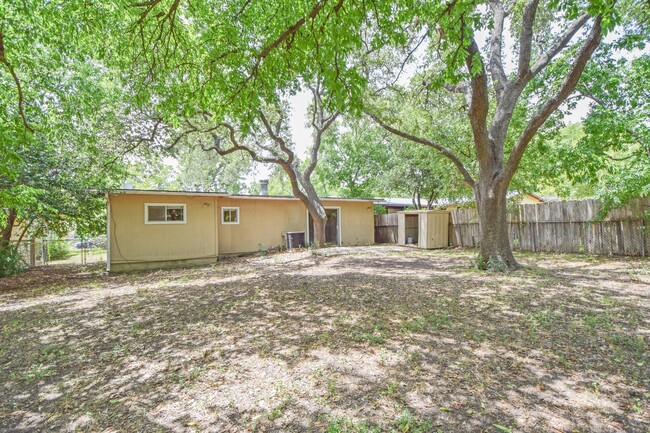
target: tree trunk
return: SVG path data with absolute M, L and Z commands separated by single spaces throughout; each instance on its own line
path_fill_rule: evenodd
M 509 270 L 516 270 L 520 267 L 513 255 L 509 237 L 508 228 L 506 200 L 507 186 L 496 188 L 492 185 L 484 186 L 480 181 L 476 187 L 476 200 L 478 208 L 480 227 L 480 244 L 479 257 L 477 263 L 480 269 Z
M 3 247 L 9 244 L 11 239 L 14 224 L 17 217 L 17 213 L 16 209 L 9 209 L 7 213 L 7 225 L 2 230 L 2 238 L 0 241 L 0 247 Z
M 27 223 L 26 223 L 23 221 L 22 223 L 23 229 L 17 241 L 18 246 L 22 241 L 25 235 L 33 222 L 33 220 L 32 220 Z
M 312 219 L 314 227 L 314 241 L 312 246 L 316 248 L 323 246 L 326 242 L 326 224 L 327 216 L 325 210 L 315 189 L 308 176 L 303 176 L 295 166 L 286 163 L 281 165 L 287 174 L 291 184 L 294 195 L 303 203 Z M 310 239 L 306 239 L 305 242 L 308 243 Z
M 321 205 L 322 212 L 322 216 L 317 212 L 309 211 L 313 221 L 314 233 L 314 239 L 313 246 L 317 248 L 323 246 L 326 242 L 326 227 L 327 217 L 324 209 Z

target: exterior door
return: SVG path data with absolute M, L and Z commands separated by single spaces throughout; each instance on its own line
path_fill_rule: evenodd
M 326 233 L 326 243 L 336 245 L 340 245 L 340 208 L 325 208 L 327 219 L 325 231 Z M 309 242 L 311 245 L 314 241 L 314 226 L 312 217 L 308 213 L 309 229 Z

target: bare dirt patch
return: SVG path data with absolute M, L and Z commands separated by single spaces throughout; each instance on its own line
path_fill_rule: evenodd
M 0 282 L 0 431 L 164 431 L 187 432 L 257 431 L 542 432 L 647 432 L 650 428 L 650 262 L 639 260 L 527 254 L 520 258 L 529 268 L 510 274 L 485 273 L 471 268 L 472 251 L 426 251 L 373 248 L 369 249 L 290 253 L 227 260 L 205 267 L 106 276 L 99 268 L 38 269 Z

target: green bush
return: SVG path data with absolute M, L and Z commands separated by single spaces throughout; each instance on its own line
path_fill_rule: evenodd
M 6 246 L 0 246 L 0 277 L 4 277 L 21 273 L 27 271 L 27 265 L 18 250 L 17 246 L 13 245 Z
M 48 260 L 61 260 L 69 258 L 72 254 L 69 242 L 60 240 L 52 240 L 48 242 Z

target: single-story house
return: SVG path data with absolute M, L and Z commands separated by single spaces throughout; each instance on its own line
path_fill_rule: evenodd
M 121 271 L 176 266 L 214 263 L 219 256 L 251 253 L 288 245 L 289 241 L 299 245 L 313 240 L 313 223 L 304 205 L 298 198 L 287 196 L 251 195 L 233 195 L 225 193 L 181 191 L 163 191 L 123 189 L 107 192 L 107 234 L 108 240 L 107 271 Z M 328 215 L 326 231 L 327 242 L 338 245 L 368 245 L 374 243 L 373 201 L 369 199 L 351 199 L 329 197 L 321 199 Z

